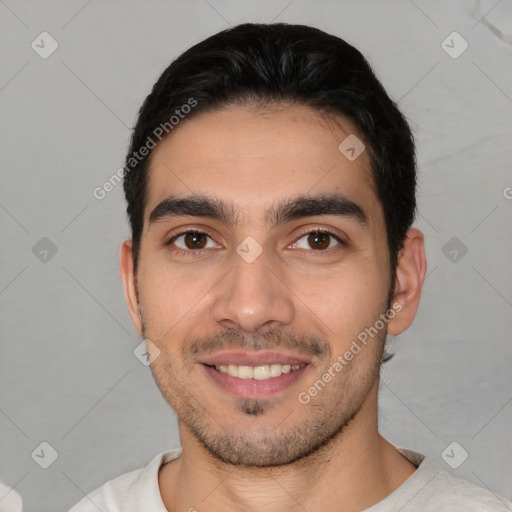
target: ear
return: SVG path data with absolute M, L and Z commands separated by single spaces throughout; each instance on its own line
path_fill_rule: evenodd
M 388 334 L 395 335 L 401 334 L 404 331 L 411 325 L 418 309 L 422 287 L 426 272 L 426 260 L 424 248 L 424 237 L 421 231 L 414 228 L 407 231 L 403 248 L 399 252 L 396 271 L 394 293 L 391 303 L 391 307 L 398 313 L 388 322 Z
M 125 298 L 130 316 L 135 327 L 141 337 L 142 337 L 142 322 L 141 313 L 138 300 L 138 295 L 136 283 L 136 277 L 134 274 L 133 259 L 132 240 L 129 239 L 124 241 L 121 247 L 120 256 L 120 269 L 121 277 L 123 282 Z

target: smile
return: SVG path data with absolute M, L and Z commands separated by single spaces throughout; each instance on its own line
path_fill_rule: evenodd
M 295 365 L 285 364 L 267 364 L 255 366 L 247 366 L 231 364 L 227 365 L 214 365 L 215 370 L 240 379 L 248 379 L 263 380 L 280 377 L 281 375 L 296 371 L 305 365 L 304 363 Z

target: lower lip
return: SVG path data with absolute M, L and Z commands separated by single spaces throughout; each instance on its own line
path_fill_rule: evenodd
M 202 365 L 206 372 L 215 383 L 224 390 L 236 396 L 245 398 L 258 399 L 269 397 L 285 390 L 303 376 L 309 365 L 307 364 L 296 370 L 282 375 L 278 377 L 272 377 L 262 380 L 252 379 L 243 379 L 231 376 L 226 373 L 221 372 L 210 366 Z

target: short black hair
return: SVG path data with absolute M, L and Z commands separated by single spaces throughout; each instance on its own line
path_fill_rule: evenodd
M 364 57 L 358 50 L 340 38 L 309 26 L 280 23 L 270 24 L 246 23 L 217 33 L 193 46 L 173 61 L 161 75 L 140 109 L 125 162 L 124 187 L 133 242 L 134 268 L 136 273 L 143 225 L 149 164 L 154 146 L 184 118 L 185 122 L 201 112 L 214 111 L 233 104 L 268 106 L 282 103 L 309 106 L 325 114 L 336 114 L 348 118 L 356 127 L 369 153 L 374 187 L 383 209 L 386 226 L 393 288 L 398 255 L 416 213 L 416 165 L 414 139 L 407 122 L 395 103 L 391 100 Z

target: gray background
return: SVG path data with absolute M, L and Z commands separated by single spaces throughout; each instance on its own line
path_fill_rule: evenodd
M 194 43 L 230 25 L 250 21 L 310 24 L 347 39 L 366 55 L 389 92 L 411 122 L 418 145 L 420 214 L 415 225 L 425 232 L 429 269 L 415 325 L 392 342 L 396 357 L 384 367 L 380 409 L 381 430 L 393 443 L 425 453 L 446 469 L 512 499 L 512 345 L 509 338 L 512 325 L 512 240 L 512 175 L 510 171 L 512 130 L 512 47 L 491 31 L 490 23 L 511 34 L 512 1 L 482 1 L 480 15 L 475 14 L 476 2 L 393 1 L 375 2 L 276 0 L 255 2 L 219 0 L 121 2 L 0 0 L 0 32 L 1 182 L 0 195 L 1 257 L 0 286 L 1 335 L 0 420 L 0 479 L 22 494 L 26 512 L 63 511 L 108 479 L 146 464 L 156 453 L 179 445 L 175 416 L 161 397 L 149 370 L 132 354 L 139 341 L 126 311 L 118 270 L 119 245 L 129 235 L 121 184 L 100 201 L 93 197 L 93 189 L 106 181 L 121 166 L 137 110 L 158 76 L 172 59 Z M 456 469 L 451 469 L 440 455 L 455 440 L 470 456 Z M 464 53 L 453 59 L 441 44 L 455 30 L 470 45 Z M 37 37 L 47 30 L 60 46 L 45 60 L 30 47 L 33 40 L 48 51 L 49 41 Z M 46 440 L 59 454 L 47 470 L 36 464 L 51 455 L 49 449 L 35 450 Z M 457 53 L 463 44 L 457 37 L 446 42 Z M 58 248 L 45 254 L 45 236 Z M 462 450 L 456 446 L 451 460 L 461 459 Z

